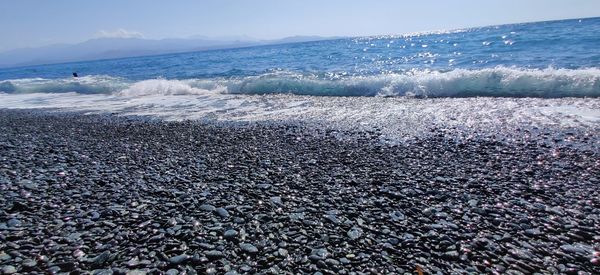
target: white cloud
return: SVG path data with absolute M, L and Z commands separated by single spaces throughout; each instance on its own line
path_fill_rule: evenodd
M 142 38 L 144 37 L 143 33 L 136 31 L 128 30 L 120 28 L 119 29 L 112 31 L 101 30 L 97 32 L 95 36 L 99 38 Z

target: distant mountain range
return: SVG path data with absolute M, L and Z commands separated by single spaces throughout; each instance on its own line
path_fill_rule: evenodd
M 0 53 L 0 68 L 59 63 L 130 57 L 208 50 L 244 47 L 251 46 L 281 44 L 325 40 L 339 38 L 341 37 L 297 36 L 274 40 L 254 40 L 248 37 L 226 37 L 215 39 L 199 36 L 195 36 L 187 39 L 162 39 L 158 40 L 138 38 L 98 38 L 75 44 L 57 44 L 43 47 L 15 49 Z

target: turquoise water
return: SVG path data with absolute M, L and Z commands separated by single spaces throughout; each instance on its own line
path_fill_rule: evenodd
M 581 19 L 507 25 L 395 36 L 362 37 L 322 41 L 142 57 L 13 68 L 0 70 L 0 92 L 12 94 L 29 93 L 61 93 L 74 92 L 82 94 L 195 94 L 200 91 L 235 94 L 263 94 L 280 93 L 304 95 L 361 96 L 469 97 L 474 96 L 511 97 L 600 97 L 600 18 Z M 81 77 L 76 79 L 71 77 L 71 72 L 78 72 Z

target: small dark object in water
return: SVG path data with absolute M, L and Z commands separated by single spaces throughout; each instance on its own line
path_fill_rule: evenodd
M 72 73 L 73 77 L 78 77 L 78 74 L 75 72 Z

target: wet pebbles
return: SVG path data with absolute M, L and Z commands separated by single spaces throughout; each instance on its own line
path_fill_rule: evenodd
M 282 273 L 341 274 L 377 273 L 382 274 L 413 273 L 418 266 L 430 273 L 501 273 L 526 274 L 535 272 L 600 274 L 600 162 L 597 137 L 573 132 L 532 131 L 515 133 L 511 140 L 491 135 L 456 140 L 447 132 L 401 144 L 382 144 L 375 133 L 355 133 L 344 139 L 331 130 L 309 130 L 298 126 L 266 125 L 222 126 L 189 122 L 166 123 L 133 118 L 0 110 L 0 273 L 14 273 L 171 274 L 223 274 Z

